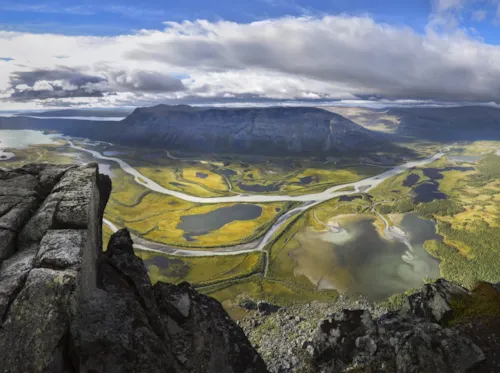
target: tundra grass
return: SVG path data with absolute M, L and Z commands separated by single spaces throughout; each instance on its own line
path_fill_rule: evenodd
M 264 261 L 262 252 L 256 252 L 237 255 L 220 256 L 198 257 L 182 257 L 147 251 L 139 250 L 135 250 L 136 254 L 143 260 L 148 270 L 149 275 L 153 284 L 159 281 L 173 283 L 178 283 L 186 281 L 190 283 L 194 286 L 207 286 L 218 282 L 245 277 L 263 271 Z
M 242 313 L 238 305 L 239 300 L 247 298 L 256 301 L 263 300 L 281 306 L 288 306 L 296 303 L 316 301 L 332 301 L 337 298 L 338 293 L 334 291 L 312 291 L 295 285 L 264 278 L 258 275 L 255 275 L 249 278 L 235 281 L 229 283 L 201 289 L 201 291 L 213 297 L 222 303 L 224 307 L 233 318 L 236 317 Z
M 277 217 L 292 205 L 288 203 L 271 203 L 259 204 L 262 208 L 262 213 L 257 219 L 245 221 L 233 221 L 207 234 L 194 237 L 197 241 L 188 241 L 184 236 L 186 232 L 178 228 L 184 216 L 206 214 L 220 208 L 233 206 L 235 204 L 198 204 L 178 199 L 174 197 L 153 192 L 134 182 L 132 177 L 121 172 L 113 179 L 114 189 L 106 209 L 106 218 L 119 227 L 126 227 L 139 237 L 156 242 L 176 246 L 205 248 L 235 245 L 252 241 L 262 235 Z

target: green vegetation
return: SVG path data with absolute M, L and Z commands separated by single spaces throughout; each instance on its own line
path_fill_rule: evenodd
M 264 279 L 264 253 L 206 257 L 176 257 L 154 252 L 137 251 L 148 267 L 152 281 L 191 282 L 207 293 L 224 302 L 229 309 L 236 309 L 237 300 L 243 296 L 285 305 L 289 302 L 333 299 L 337 292 L 318 291 L 319 280 L 311 276 L 311 271 L 322 272 L 325 266 L 331 266 L 324 241 L 314 241 L 314 250 L 305 251 L 302 244 L 310 232 L 321 233 L 326 229 L 323 224 L 338 216 L 353 214 L 373 214 L 372 206 L 387 218 L 390 224 L 398 225 L 393 214 L 415 211 L 421 216 L 436 221 L 442 240 L 426 241 L 425 247 L 429 253 L 441 261 L 440 268 L 443 277 L 472 289 L 478 281 L 499 282 L 500 275 L 500 156 L 488 154 L 475 164 L 473 171 L 451 170 L 442 172 L 442 177 L 435 180 L 441 193 L 449 198 L 425 203 L 415 203 L 415 188 L 429 179 L 420 168 L 410 170 L 384 181 L 370 192 L 353 195 L 362 197 L 341 203 L 338 198 L 325 202 L 293 218 L 277 232 L 273 240 L 266 248 L 269 260 L 267 273 Z M 252 193 L 252 186 L 266 186 L 270 189 L 259 194 L 287 194 L 296 195 L 319 192 L 336 185 L 355 181 L 383 172 L 381 167 L 360 166 L 361 158 L 339 159 L 336 164 L 315 159 L 239 158 L 229 156 L 182 160 L 168 158 L 165 151 L 112 147 L 128 154 L 118 155 L 152 180 L 170 189 L 205 197 Z M 254 220 L 231 222 L 214 231 L 187 239 L 183 230 L 177 228 L 185 216 L 206 214 L 222 207 L 229 207 L 235 204 L 196 204 L 151 191 L 138 184 L 118 167 L 113 167 L 113 192 L 104 215 L 118 227 L 127 227 L 136 235 L 147 240 L 180 247 L 203 249 L 248 243 L 262 236 L 279 216 L 296 205 L 292 203 L 261 203 L 262 214 Z M 17 158 L 0 163 L 3 167 L 13 167 L 32 162 L 72 163 L 77 159 L 92 162 L 91 156 L 71 149 L 62 142 L 48 146 L 37 146 L 14 151 Z M 478 296 L 474 304 L 462 304 L 457 299 L 457 323 L 466 320 L 474 309 L 484 314 L 491 303 Z M 500 148 L 498 142 L 477 142 L 461 146 L 460 154 L 479 154 Z M 428 143 L 413 147 L 422 155 L 434 153 L 442 144 Z M 397 295 L 387 300 L 387 307 L 393 309 L 400 304 L 403 295 Z M 443 158 L 425 167 L 443 168 L 454 164 Z M 405 181 L 410 174 L 419 175 L 415 185 L 405 186 Z M 103 226 L 103 241 L 105 248 L 112 230 Z M 382 221 L 374 220 L 379 232 L 383 230 Z M 99 145 L 99 152 L 110 148 L 106 145 Z M 345 187 L 340 191 L 353 192 L 353 187 Z
M 246 298 L 257 300 L 264 300 L 280 306 L 286 306 L 300 302 L 308 302 L 316 300 L 323 301 L 329 301 L 334 300 L 337 296 L 337 292 L 333 291 L 311 291 L 310 289 L 271 279 L 263 278 L 258 274 L 248 278 L 228 282 L 200 289 L 200 291 L 209 295 L 220 301 L 229 313 L 234 317 L 240 316 L 242 312 L 238 305 L 239 300 Z
M 14 168 L 21 167 L 26 164 L 33 163 L 44 163 L 67 164 L 73 164 L 78 155 L 72 148 L 64 148 L 64 152 L 59 151 L 64 144 L 63 140 L 55 143 L 47 145 L 36 145 L 21 149 L 14 149 L 10 150 L 15 154 L 15 157 L 7 160 L 0 160 L 0 167 L 5 167 Z
M 234 221 L 225 225 L 218 229 L 201 236 L 196 236 L 196 241 L 188 241 L 185 236 L 185 232 L 177 227 L 185 216 L 205 214 L 220 208 L 232 206 L 235 204 L 197 204 L 181 200 L 174 197 L 153 192 L 134 182 L 133 177 L 117 169 L 113 178 L 114 188 L 106 209 L 105 217 L 119 227 L 126 227 L 137 236 L 151 241 L 175 246 L 205 248 L 235 245 L 252 241 L 267 231 L 270 225 L 283 213 L 294 205 L 290 203 L 268 203 L 258 204 L 263 208 L 262 213 L 257 219 L 244 221 Z
M 220 256 L 196 257 L 183 257 L 173 256 L 157 252 L 139 250 L 135 250 L 136 254 L 144 261 L 153 284 L 159 281 L 165 282 L 178 283 L 186 281 L 197 287 L 210 285 L 218 282 L 248 277 L 253 274 L 263 272 L 264 268 L 264 253 L 258 252 L 238 255 Z
M 500 316 L 500 294 L 493 286 L 487 283 L 479 282 L 472 291 L 471 296 L 467 295 L 455 296 L 450 302 L 453 310 L 452 319 L 447 323 L 451 326 L 481 319 L 496 318 Z
M 426 203 L 421 203 L 414 207 L 417 212 L 422 216 L 426 218 L 431 218 L 435 215 L 453 216 L 454 215 L 464 211 L 464 208 L 460 206 L 457 202 L 451 199 L 447 199 L 445 200 L 436 200 Z M 411 210 L 405 211 L 398 211 L 401 212 L 406 212 Z
M 377 200 L 385 201 L 381 206 L 377 206 L 378 211 L 385 214 L 415 211 L 422 217 L 436 221 L 439 234 L 444 238 L 443 242 L 437 241 L 429 241 L 424 244 L 429 253 L 440 260 L 441 276 L 472 289 L 478 281 L 500 282 L 500 260 L 498 243 L 500 240 L 500 157 L 494 154 L 487 154 L 477 164 L 473 165 L 476 169 L 472 171 L 454 170 L 440 172 L 443 177 L 433 180 L 439 184 L 439 191 L 446 194 L 449 198 L 425 203 L 413 203 L 414 188 L 426 180 L 421 169 L 411 170 L 385 181 L 371 192 Z M 486 149 L 492 150 L 492 143 L 482 144 L 463 145 L 463 153 L 471 153 L 470 148 L 474 149 L 473 155 Z M 414 187 L 403 186 L 403 182 L 412 173 L 421 176 Z M 453 164 L 443 158 L 425 167 L 442 169 Z
M 385 308 L 390 311 L 396 311 L 402 308 L 403 305 L 407 297 L 408 297 L 420 291 L 420 289 L 410 289 L 403 293 L 395 294 L 388 298 L 385 302 L 381 302 L 379 305 L 383 308 Z

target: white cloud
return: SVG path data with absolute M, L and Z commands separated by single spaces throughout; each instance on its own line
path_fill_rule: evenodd
M 17 93 L 17 102 L 33 100 L 41 105 L 73 104 L 84 105 L 131 105 L 173 100 L 200 102 L 223 100 L 334 100 L 354 100 L 360 97 L 382 97 L 389 100 L 498 101 L 500 90 L 500 47 L 486 44 L 458 30 L 444 34 L 429 28 L 424 36 L 409 28 L 377 23 L 368 17 L 326 16 L 321 18 L 307 17 L 288 17 L 244 24 L 206 21 L 168 23 L 163 31 L 143 30 L 135 34 L 112 37 L 96 37 L 0 32 L 0 51 L 16 60 L 0 70 L 0 91 Z M 435 5 L 441 9 L 456 9 L 462 2 L 452 1 Z M 37 95 L 22 91 L 35 86 L 41 89 Z
M 35 82 L 32 89 L 35 91 L 53 91 L 54 89 L 51 84 L 48 81 L 42 80 Z
M 440 12 L 452 10 L 460 8 L 466 3 L 466 0 L 434 0 L 434 7 L 437 12 Z

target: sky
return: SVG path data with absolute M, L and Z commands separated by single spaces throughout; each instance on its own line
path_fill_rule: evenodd
M 236 106 L 281 104 L 395 106 L 477 104 L 500 105 L 500 0 L 226 0 L 151 0 L 142 2 L 129 0 L 46 1 L 28 0 L 8 1 L 0 0 L 0 110 L 125 107 L 146 106 L 160 104 L 232 105 Z

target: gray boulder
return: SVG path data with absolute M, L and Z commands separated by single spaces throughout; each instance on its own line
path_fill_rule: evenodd
M 313 356 L 314 372 L 346 372 L 352 369 L 374 373 L 382 372 L 409 373 L 431 372 L 436 373 L 464 373 L 486 358 L 481 350 L 471 341 L 459 335 L 456 330 L 445 328 L 436 322 L 445 320 L 451 310 L 448 302 L 456 294 L 467 295 L 468 291 L 444 280 L 440 280 L 434 284 L 426 285 L 421 293 L 408 297 L 406 310 L 387 313 L 376 319 L 372 319 L 370 312 L 361 310 L 344 310 L 322 321 L 310 346 Z
M 418 317 L 425 318 L 438 323 L 445 322 L 452 316 L 453 310 L 450 304 L 450 300 L 455 296 L 461 296 L 471 294 L 468 290 L 460 286 L 447 281 L 443 279 L 438 279 L 435 283 L 424 285 L 422 291 L 414 294 L 406 298 L 402 308 L 403 311 L 410 313 Z

